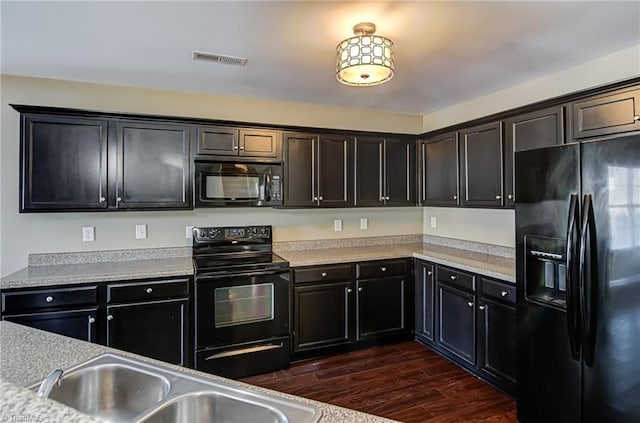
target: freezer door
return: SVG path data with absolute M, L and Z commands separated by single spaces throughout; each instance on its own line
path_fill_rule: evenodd
M 635 136 L 585 143 L 581 146 L 583 198 L 589 195 L 593 207 L 592 222 L 586 222 L 587 231 L 584 235 L 583 268 L 585 323 L 586 334 L 583 344 L 593 361 L 585 360 L 583 372 L 583 421 L 587 423 L 640 423 L 640 136 Z
M 571 352 L 567 308 L 567 238 L 571 199 L 580 196 L 579 159 L 579 143 L 548 148 L 519 152 L 515 154 L 516 184 L 516 260 L 518 349 L 517 372 L 517 394 L 518 418 L 521 423 L 555 422 L 562 423 L 580 422 L 581 362 L 574 359 Z

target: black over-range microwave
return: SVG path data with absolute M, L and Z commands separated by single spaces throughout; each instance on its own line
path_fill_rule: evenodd
M 282 165 L 270 163 L 247 163 L 231 162 L 195 161 L 195 207 L 237 206 L 265 206 L 270 207 L 282 205 Z

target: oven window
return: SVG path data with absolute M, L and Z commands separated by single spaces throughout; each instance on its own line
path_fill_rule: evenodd
M 254 175 L 207 175 L 205 178 L 205 198 L 210 199 L 260 199 L 260 176 Z
M 216 328 L 273 320 L 274 316 L 274 283 L 268 283 L 262 284 L 216 288 L 214 294 L 215 298 L 214 315 Z

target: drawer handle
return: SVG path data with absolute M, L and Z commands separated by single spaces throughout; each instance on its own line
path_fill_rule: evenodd
M 382 272 L 386 272 L 387 268 L 386 267 L 382 267 L 380 269 Z
M 506 297 L 508 295 L 508 291 L 503 291 L 505 290 L 501 291 L 501 295 L 502 297 Z
M 455 275 L 450 275 L 450 279 L 452 280 L 456 280 L 457 278 L 457 276 Z
M 470 301 L 467 303 L 469 307 L 473 307 L 474 303 Z
M 91 315 L 88 319 L 88 323 L 91 324 L 95 323 L 95 318 L 92 316 Z
M 324 278 L 328 276 L 327 272 L 322 272 L 321 274 L 321 278 L 322 277 Z
M 107 314 L 107 320 L 109 321 L 113 320 L 114 317 L 113 316 L 109 314 L 108 316 Z
M 53 302 L 54 301 L 54 297 L 52 296 L 47 296 L 45 299 L 46 302 L 49 303 Z
M 480 305 L 479 308 L 481 310 L 485 310 L 486 306 L 484 305 Z
M 146 289 L 146 293 L 151 294 L 153 291 L 154 290 L 150 287 Z

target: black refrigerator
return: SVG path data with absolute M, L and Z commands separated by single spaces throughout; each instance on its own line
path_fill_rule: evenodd
M 613 139 L 576 143 L 515 153 L 515 197 L 518 354 L 517 359 L 517 395 L 518 417 L 521 423 L 555 422 L 614 423 L 640 423 L 640 136 L 627 136 Z

